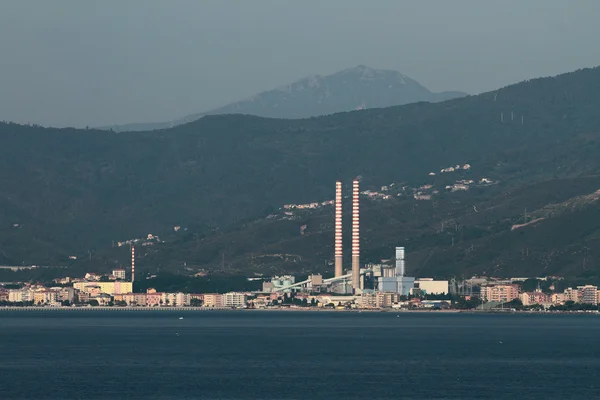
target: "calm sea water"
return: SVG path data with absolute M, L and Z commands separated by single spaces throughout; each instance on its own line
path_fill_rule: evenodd
M 600 399 L 600 317 L 591 315 L 506 315 L 280 312 L 67 312 L 18 312 L 0 312 L 0 399 L 244 399 L 404 399 Z

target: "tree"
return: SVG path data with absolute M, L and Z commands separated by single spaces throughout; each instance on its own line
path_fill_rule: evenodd
M 99 304 L 97 300 L 93 299 L 91 299 L 88 304 L 92 306 L 99 306 Z
M 190 301 L 190 305 L 195 307 L 199 307 L 202 306 L 203 303 L 202 300 L 201 300 L 197 298 L 192 298 Z

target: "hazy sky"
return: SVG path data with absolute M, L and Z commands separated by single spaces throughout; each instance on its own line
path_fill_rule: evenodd
M 592 0 L 262 0 L 1 0 L 0 5 L 0 120 L 56 126 L 93 126 L 116 123 L 164 121 L 207 110 L 312 74 L 327 74 L 359 64 L 401 71 L 434 91 L 461 90 L 476 94 L 525 79 L 599 65 L 600 1 Z

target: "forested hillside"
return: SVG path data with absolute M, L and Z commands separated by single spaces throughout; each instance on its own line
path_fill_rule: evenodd
M 362 176 L 362 188 L 376 187 L 392 182 L 416 186 L 427 182 L 428 173 L 452 165 L 466 163 L 472 164 L 472 174 L 498 181 L 498 190 L 509 191 L 521 186 L 551 180 L 598 174 L 600 142 L 600 69 L 593 68 L 553 77 L 532 80 L 480 95 L 436 103 L 419 103 L 404 106 L 351 112 L 301 120 L 279 120 L 239 115 L 209 116 L 188 124 L 160 131 L 119 133 L 92 130 L 56 129 L 0 123 L 0 264 L 59 263 L 72 254 L 82 255 L 112 246 L 112 241 L 172 231 L 175 225 L 194 227 L 224 227 L 264 215 L 286 203 L 299 203 L 332 198 L 334 180 Z M 425 210 L 436 202 L 420 202 L 418 206 Z M 471 192 L 456 200 L 467 205 Z M 432 217 L 425 212 L 417 218 L 426 221 Z M 437 264 L 454 265 L 439 257 Z M 366 243 L 365 254 L 376 248 Z M 390 244 L 399 240 L 390 236 Z

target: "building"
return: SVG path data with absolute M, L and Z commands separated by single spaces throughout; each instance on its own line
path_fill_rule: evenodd
M 223 295 L 223 305 L 226 307 L 235 307 L 237 308 L 246 307 L 247 303 L 247 296 L 243 293 L 231 292 Z
M 150 307 L 154 307 L 162 305 L 161 304 L 162 293 L 158 293 L 155 291 L 147 293 L 146 294 L 146 305 Z
M 124 280 L 126 279 L 126 273 L 125 269 L 116 269 L 112 271 L 112 275 L 117 279 Z
M 53 290 L 43 290 L 34 292 L 33 296 L 33 300 L 35 305 L 54 304 L 58 303 L 58 292 Z
M 445 294 L 449 294 L 449 288 L 448 281 L 443 280 L 437 281 L 432 278 L 421 278 L 414 281 L 414 287 L 419 289 L 424 294 L 438 295 Z
M 583 286 L 579 286 L 577 289 L 577 294 L 579 301 L 579 303 L 597 305 L 598 303 L 598 290 L 596 286 L 588 285 Z
M 110 295 L 130 293 L 133 291 L 133 287 L 132 282 L 121 281 L 101 282 L 91 282 L 85 281 L 83 282 L 75 282 L 73 285 L 74 288 L 82 292 L 88 293 L 92 293 L 96 290 L 99 290 L 100 293 L 105 293 Z
M 219 294 L 204 294 L 204 307 L 223 307 L 223 295 Z
M 396 293 L 402 296 L 408 296 L 412 288 L 414 287 L 415 279 L 414 277 L 396 276 L 394 277 L 382 277 L 378 278 L 378 290 L 382 292 L 391 292 Z
M 515 284 L 506 284 L 504 285 L 482 286 L 481 289 L 481 295 L 482 299 L 486 301 L 497 302 L 509 302 L 519 297 L 519 286 Z
M 565 300 L 565 294 L 563 293 L 553 293 L 551 296 L 551 302 L 554 304 L 564 304 Z
M 576 303 L 579 302 L 578 292 L 579 291 L 570 287 L 564 290 L 564 301 L 571 301 Z
M 286 275 L 282 276 L 276 276 L 271 279 L 271 282 L 263 282 L 263 292 L 267 293 L 272 292 L 277 292 L 282 290 L 282 288 L 289 286 L 295 283 L 295 277 L 290 275 Z M 292 289 L 285 289 L 284 292 L 290 292 Z
M 526 292 L 519 294 L 519 298 L 524 306 L 539 304 L 545 304 L 551 302 L 551 297 L 540 291 L 535 291 L 533 292 Z

